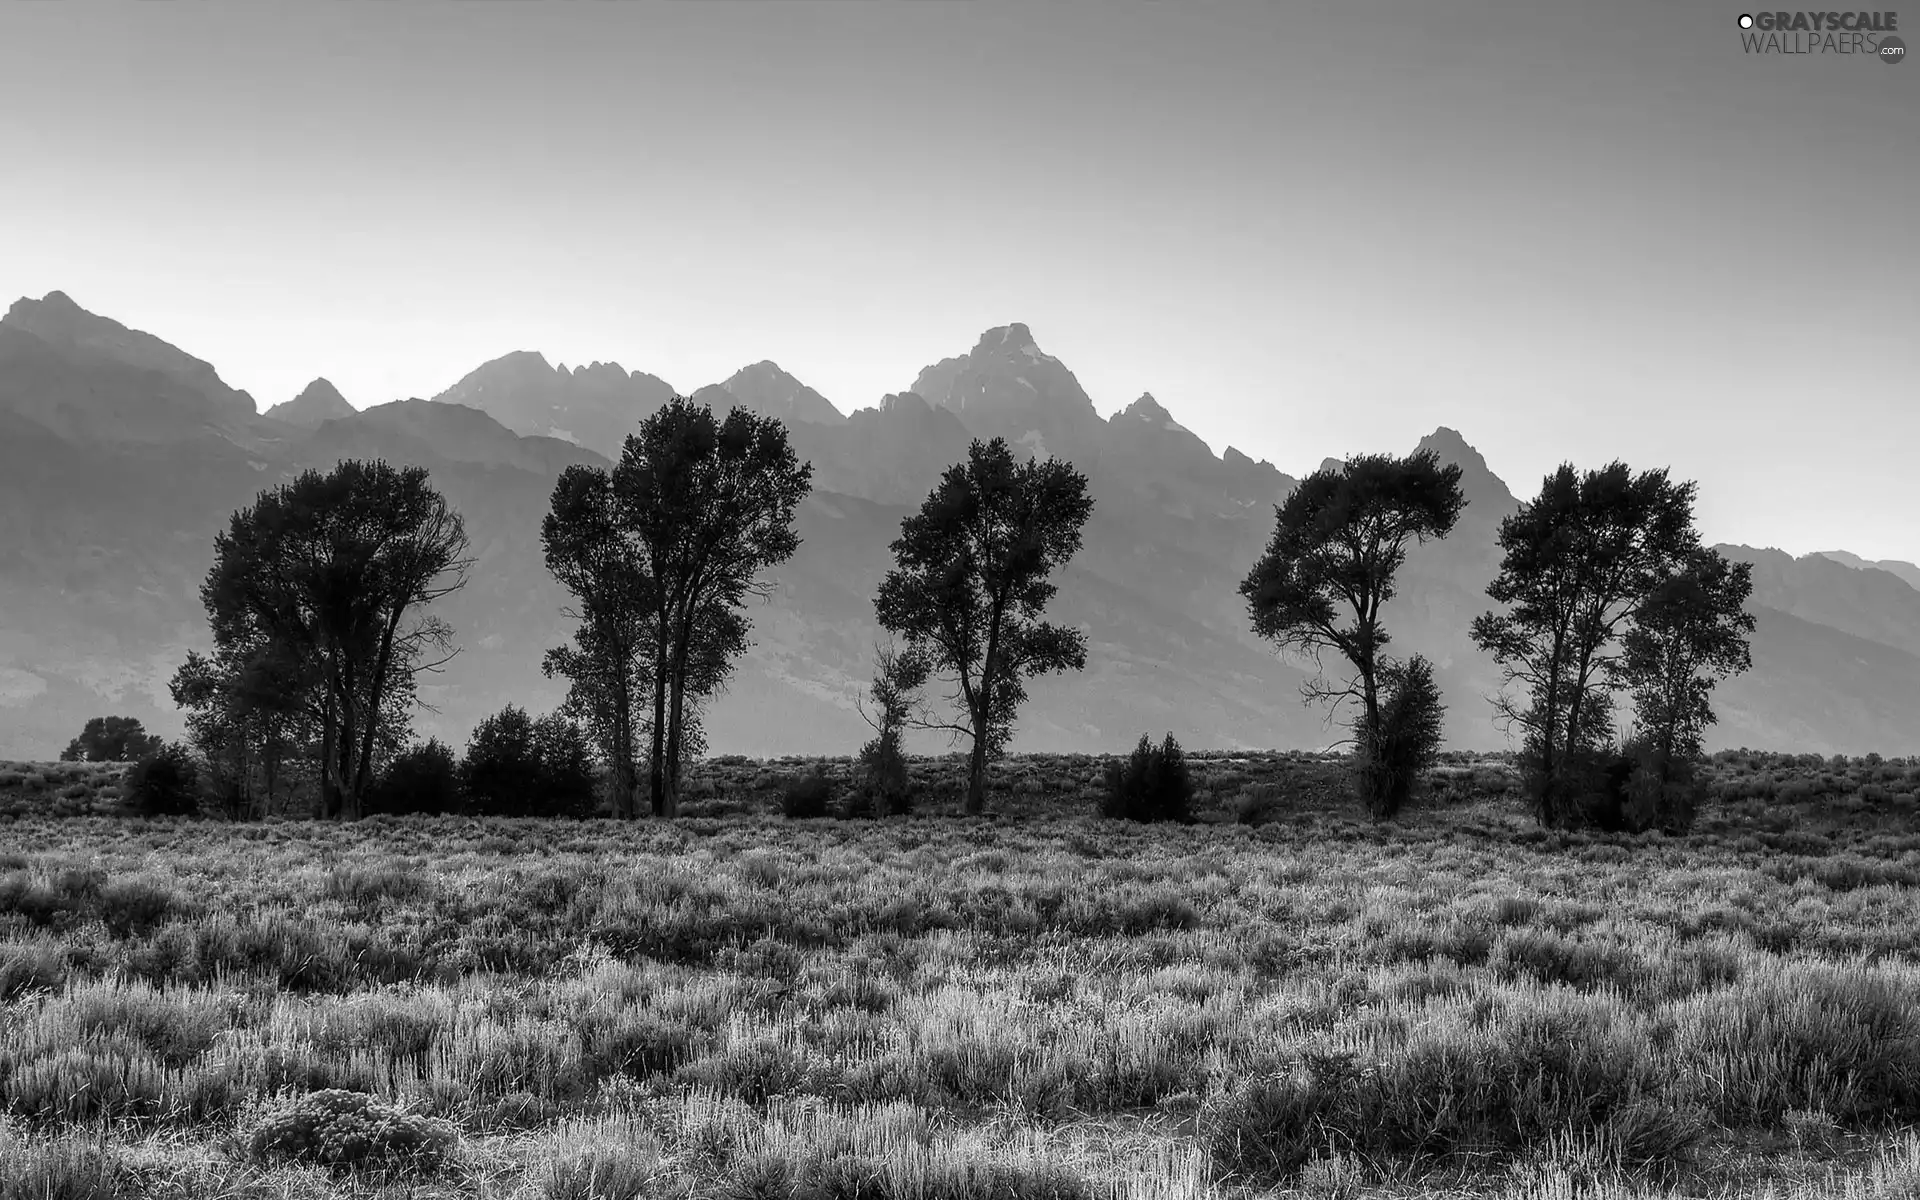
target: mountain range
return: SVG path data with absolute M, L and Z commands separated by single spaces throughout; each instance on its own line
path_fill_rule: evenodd
M 165 684 L 188 650 L 209 644 L 198 594 L 218 528 L 262 490 L 351 456 L 422 464 L 466 521 L 474 560 L 467 586 L 441 603 L 463 651 L 423 686 L 417 731 L 460 745 L 480 718 L 509 702 L 544 712 L 563 691 L 539 672 L 541 654 L 569 636 L 565 596 L 543 568 L 537 531 L 556 477 L 570 463 L 607 465 L 636 424 L 678 390 L 659 377 L 606 362 L 568 368 L 525 350 L 483 364 L 436 396 L 355 408 L 324 378 L 266 411 L 190 352 L 91 312 L 60 293 L 15 302 L 0 323 L 0 758 L 51 758 L 93 715 L 130 714 L 168 737 L 182 730 Z M 856 708 L 880 636 L 871 603 L 901 521 L 976 437 L 1001 436 L 1026 452 L 1065 456 L 1087 473 L 1095 503 L 1081 552 L 1063 572 L 1052 616 L 1087 633 L 1087 670 L 1034 681 L 1014 748 L 1109 752 L 1169 731 L 1194 748 L 1320 747 L 1341 736 L 1298 692 L 1313 664 L 1282 660 L 1251 634 L 1237 585 L 1270 536 L 1274 509 L 1296 480 L 1230 446 L 1218 455 L 1150 394 L 1103 419 L 1072 371 L 1018 323 L 985 331 L 969 351 L 927 366 L 902 391 L 848 412 L 770 361 L 685 393 L 720 410 L 737 405 L 779 417 L 814 470 L 814 491 L 799 512 L 800 552 L 774 572 L 774 594 L 751 609 L 754 646 L 706 718 L 713 751 L 762 755 L 849 752 L 869 734 Z M 1709 744 L 1837 754 L 1920 750 L 1920 567 L 1831 552 L 1795 558 L 1776 550 L 1721 546 L 1722 553 L 1755 563 L 1753 670 L 1720 686 Z M 1459 748 L 1506 747 L 1488 702 L 1499 673 L 1466 636 L 1498 564 L 1497 529 L 1519 500 L 1459 432 L 1442 426 L 1418 444 L 1461 466 L 1468 507 L 1453 535 L 1412 553 L 1386 617 L 1398 649 L 1431 656 L 1448 699 L 1447 737 Z

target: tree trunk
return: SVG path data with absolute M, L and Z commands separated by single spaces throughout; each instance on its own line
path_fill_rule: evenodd
M 679 769 L 683 750 L 684 698 L 686 665 L 685 660 L 687 654 L 684 637 L 675 654 L 671 672 L 666 749 L 663 771 L 664 782 L 662 815 L 671 818 L 679 816 L 680 773 Z
M 634 741 L 632 723 L 632 691 L 623 661 L 620 675 L 614 686 L 614 710 L 612 714 L 611 777 L 612 793 L 610 800 L 613 818 L 626 819 L 636 815 L 636 781 L 634 777 Z
M 653 722 L 650 734 L 649 790 L 652 815 L 658 817 L 664 815 L 665 801 L 665 776 L 664 772 L 665 742 L 667 729 L 666 702 L 668 675 L 666 667 L 668 631 L 663 613 L 656 626 L 654 685 Z
M 338 736 L 336 713 L 333 697 L 329 694 L 323 703 L 319 810 L 317 815 L 322 819 L 330 819 L 338 809 L 339 797 L 334 773 L 335 747 Z
M 986 796 L 987 739 L 988 735 L 987 724 L 984 715 L 976 712 L 974 716 L 974 738 L 969 764 L 968 784 L 964 807 L 965 814 L 971 816 L 981 815 L 984 811 Z

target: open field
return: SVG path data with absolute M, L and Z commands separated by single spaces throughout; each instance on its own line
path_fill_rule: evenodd
M 1686 839 L 1544 833 L 1518 812 L 1507 765 L 1459 756 L 1440 767 L 1435 797 L 1395 828 L 1365 826 L 1319 755 L 1199 757 L 1201 824 L 1135 827 L 1091 817 L 1097 758 L 1015 758 L 998 773 L 994 820 L 953 819 L 948 759 L 915 764 L 933 797 L 916 817 L 795 822 L 773 815 L 773 788 L 798 765 L 715 760 L 697 778 L 690 816 L 672 824 L 379 817 L 353 826 L 54 816 L 45 804 L 111 806 L 111 767 L 71 781 L 36 763 L 1 766 L 0 908 L 0 1199 L 139 1196 L 838 1197 L 1322 1196 L 1909 1196 L 1920 1193 L 1920 839 L 1913 764 L 1721 755 L 1710 771 L 1717 800 Z M 255 1130 L 286 1130 L 294 1097 L 332 1088 L 375 1094 L 421 1119 L 334 1123 L 332 1148 L 418 1135 L 419 1156 L 349 1173 L 255 1149 Z

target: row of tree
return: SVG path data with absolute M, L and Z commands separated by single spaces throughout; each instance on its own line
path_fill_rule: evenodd
M 356 818 L 406 744 L 418 679 L 456 653 L 449 628 L 428 607 L 463 584 L 469 562 L 463 524 L 418 468 L 349 461 L 263 493 L 220 534 L 202 595 L 214 637 L 211 654 L 191 653 L 172 683 L 195 742 L 242 812 L 267 812 L 300 786 L 316 786 L 320 815 Z M 642 781 L 654 816 L 677 815 L 684 765 L 705 751 L 700 715 L 748 644 L 747 600 L 770 593 L 765 573 L 797 552 L 796 513 L 812 482 L 779 420 L 736 408 L 725 416 L 677 397 L 642 422 L 610 469 L 574 465 L 559 477 L 540 531 L 546 565 L 571 596 L 572 639 L 545 655 L 544 671 L 569 683 L 560 714 L 606 766 L 615 816 L 638 816 Z M 1471 632 L 1520 690 L 1496 699 L 1500 714 L 1522 731 L 1530 786 L 1543 822 L 1582 821 L 1619 771 L 1614 695 L 1629 693 L 1637 722 L 1631 785 L 1661 805 L 1699 751 L 1713 680 L 1746 666 L 1748 570 L 1702 547 L 1692 522 L 1693 486 L 1616 464 L 1584 475 L 1564 466 L 1499 531 L 1505 558 L 1489 593 L 1504 608 L 1477 619 Z M 942 730 L 971 744 L 965 811 L 983 811 L 988 763 L 1006 749 L 1030 677 L 1085 667 L 1085 636 L 1044 617 L 1092 509 L 1085 476 L 1060 459 L 1020 460 L 997 438 L 975 442 L 903 524 L 874 601 L 877 620 L 898 642 L 879 651 L 862 765 L 878 791 L 905 788 L 903 741 L 907 729 Z M 1458 470 L 1424 451 L 1405 458 L 1365 455 L 1307 477 L 1277 508 L 1274 538 L 1241 586 L 1255 633 L 1319 662 L 1331 650 L 1352 669 L 1340 679 L 1317 673 L 1307 699 L 1351 706 L 1356 785 L 1378 820 L 1402 808 L 1440 744 L 1444 709 L 1430 662 L 1391 656 L 1383 615 L 1411 546 L 1449 534 L 1465 506 Z M 931 684 L 945 686 L 944 707 L 922 698 Z
M 1471 638 L 1501 666 L 1507 689 L 1493 699 L 1498 717 L 1523 734 L 1521 757 L 1538 818 L 1550 827 L 1595 822 L 1635 828 L 1687 825 L 1695 795 L 1690 766 L 1700 756 L 1714 682 L 1749 667 L 1751 564 L 1731 562 L 1702 544 L 1693 520 L 1694 484 L 1673 482 L 1664 470 L 1635 472 L 1619 461 L 1584 474 L 1565 464 L 1544 481 L 1541 493 L 1500 524 L 1501 566 L 1487 594 L 1505 608 L 1476 618 Z M 1421 451 L 1406 458 L 1362 456 L 1309 477 L 1278 507 L 1275 537 L 1241 586 L 1256 633 L 1313 658 L 1336 652 L 1353 670 L 1343 682 L 1317 677 L 1307 688 L 1308 699 L 1358 703 L 1353 736 L 1357 785 L 1376 820 L 1396 814 L 1440 746 L 1444 711 L 1431 664 L 1417 654 L 1402 661 L 1383 652 L 1391 640 L 1381 617 L 1411 545 L 1448 536 L 1464 508 L 1459 469 Z M 1633 727 L 1619 744 L 1615 697 L 1625 691 L 1633 701 Z

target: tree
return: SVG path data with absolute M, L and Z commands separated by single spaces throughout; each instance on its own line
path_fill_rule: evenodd
M 382 772 L 368 802 L 369 811 L 393 815 L 410 814 L 440 815 L 460 812 L 464 799 L 460 789 L 458 765 L 450 748 L 435 738 L 424 743 L 415 745 L 393 757 Z
M 314 726 L 301 702 L 300 668 L 268 643 L 256 639 L 253 643 L 232 642 L 217 649 L 211 659 L 193 650 L 168 684 L 174 703 L 187 713 L 188 738 L 206 760 L 213 783 L 229 817 L 258 819 L 277 811 L 304 773 L 303 760 L 314 738 Z
M 1580 797 L 1592 788 L 1590 777 L 1613 729 L 1611 694 L 1626 682 L 1617 668 L 1623 635 L 1659 586 L 1683 566 L 1700 547 L 1692 521 L 1693 483 L 1673 483 L 1663 469 L 1635 474 L 1622 462 L 1582 474 L 1565 464 L 1544 481 L 1540 495 L 1503 521 L 1498 539 L 1505 555 L 1487 594 L 1508 610 L 1485 613 L 1473 622 L 1472 638 L 1502 666 L 1506 683 L 1524 687 L 1524 701 L 1504 692 L 1496 701 L 1497 714 L 1526 733 L 1523 754 L 1538 818 L 1547 826 L 1567 826 L 1582 820 Z
M 1640 790 L 1660 801 L 1668 800 L 1667 789 L 1679 781 L 1680 766 L 1702 755 L 1704 729 L 1716 720 L 1709 701 L 1715 682 L 1751 668 L 1749 640 L 1756 621 L 1744 608 L 1752 592 L 1751 563 L 1733 563 L 1711 549 L 1696 548 L 1645 597 L 1622 641 L 1622 652 L 1616 670 L 1619 680 L 1631 690 L 1638 736 L 1645 742 L 1642 757 L 1645 772 L 1653 776 Z M 1654 821 L 1662 815 L 1657 811 L 1639 816 Z
M 637 816 L 637 738 L 651 727 L 644 704 L 653 690 L 658 608 L 657 585 L 646 556 L 623 521 L 610 476 L 603 469 L 577 465 L 565 469 L 553 492 L 550 511 L 542 522 L 542 542 L 548 568 L 575 597 L 578 607 L 567 614 L 581 622 L 572 644 L 549 651 L 542 664 L 545 675 L 567 677 L 572 684 L 563 709 L 587 726 L 608 764 L 611 781 L 611 808 L 616 819 Z
M 1268 548 L 1240 586 L 1257 635 L 1309 656 L 1318 666 L 1325 651 L 1336 651 L 1353 667 L 1353 677 L 1333 684 L 1320 675 L 1302 689 L 1307 701 L 1330 701 L 1330 714 L 1350 700 L 1360 705 L 1353 726 L 1362 795 L 1375 821 L 1391 818 L 1405 802 L 1418 771 L 1438 748 L 1439 698 L 1423 659 L 1400 665 L 1380 653 L 1391 640 L 1381 620 L 1382 607 L 1395 595 L 1395 579 L 1411 544 L 1447 536 L 1465 506 L 1458 465 L 1442 465 L 1433 451 L 1419 451 L 1405 458 L 1374 454 L 1350 459 L 1339 469 L 1322 469 L 1301 482 L 1276 509 L 1276 529 Z M 1433 729 L 1433 736 L 1411 736 L 1421 729 Z M 1407 681 L 1425 682 L 1409 691 Z
M 675 396 L 628 437 L 611 482 L 621 521 L 645 555 L 652 579 L 653 705 L 649 781 L 654 814 L 676 816 L 689 713 L 704 695 L 717 689 L 731 663 L 747 646 L 748 623 L 740 611 L 748 595 L 767 596 L 772 588 L 758 573 L 790 558 L 800 545 L 792 524 L 798 505 L 810 491 L 811 465 L 797 461 L 782 422 L 736 407 L 718 421 L 709 407 Z
M 510 705 L 482 721 L 474 730 L 459 773 L 460 784 L 475 813 L 497 816 L 582 816 L 591 811 L 595 794 L 591 758 L 585 734 L 575 725 L 556 713 L 534 721 L 523 709 Z
M 1129 758 L 1107 763 L 1104 776 L 1105 790 L 1101 808 L 1103 816 L 1140 822 L 1174 821 L 1184 823 L 1190 821 L 1193 785 L 1181 748 L 1170 731 L 1160 746 L 1155 747 L 1145 732 Z
M 62 761 L 108 762 L 135 761 L 155 752 L 161 745 L 161 739 L 145 732 L 141 721 L 135 718 L 115 716 L 89 718 L 80 736 L 72 740 L 60 756 Z
M 358 819 L 378 759 L 400 749 L 392 717 L 396 701 L 411 702 L 416 674 L 437 669 L 454 654 L 449 626 L 422 610 L 465 583 L 467 540 L 460 517 L 429 484 L 426 468 L 348 460 L 326 474 L 311 469 L 289 484 L 261 494 L 254 505 L 235 513 L 228 530 L 215 537 L 215 561 L 200 594 L 211 618 L 216 651 L 266 655 L 276 664 L 274 678 L 319 730 L 320 815 Z
M 870 688 L 871 710 L 863 703 L 859 706 L 862 716 L 877 735 L 861 748 L 858 758 L 863 774 L 864 799 L 876 812 L 892 815 L 908 812 L 911 803 L 910 782 L 904 748 L 904 734 L 920 710 L 916 694 L 928 675 L 929 665 L 924 657 L 913 653 L 901 653 L 892 647 L 875 647 L 876 667 Z
M 875 602 L 879 622 L 956 689 L 949 698 L 961 712 L 961 722 L 922 721 L 918 727 L 943 729 L 972 740 L 965 811 L 971 815 L 984 811 L 987 762 L 1004 750 L 1018 706 L 1026 697 L 1023 680 L 1043 673 L 1085 669 L 1085 638 L 1079 631 L 1045 623 L 1041 615 L 1058 588 L 1047 577 L 1079 551 L 1082 529 L 1092 510 L 1085 476 L 1060 459 L 1016 463 L 1004 438 L 972 442 L 967 462 L 950 466 L 918 512 L 903 519 L 901 536 L 890 545 L 897 564 L 882 580 Z

